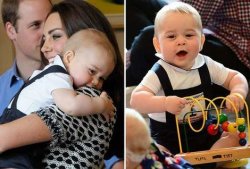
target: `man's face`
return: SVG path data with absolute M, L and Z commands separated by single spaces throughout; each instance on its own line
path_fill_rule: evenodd
M 17 21 L 16 31 L 12 39 L 16 49 L 16 57 L 19 57 L 36 61 L 41 62 L 40 49 L 40 45 L 42 36 L 43 28 L 46 17 L 49 12 L 51 8 L 51 3 L 47 0 L 26 0 L 20 2 L 19 8 L 18 12 L 19 18 Z

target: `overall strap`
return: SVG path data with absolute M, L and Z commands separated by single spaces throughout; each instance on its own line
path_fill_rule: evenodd
M 197 86 L 189 88 L 190 89 L 173 90 L 170 80 L 167 73 L 164 69 L 159 63 L 155 63 L 151 69 L 152 70 L 155 72 L 158 77 L 163 89 L 165 95 L 175 95 L 181 97 L 187 96 L 191 95 L 195 93 L 202 92 L 204 93 L 204 97 L 212 99 L 212 92 L 211 85 L 212 85 L 210 76 L 208 68 L 206 64 L 205 64 L 199 68 L 198 69 L 199 74 L 201 82 L 201 84 Z M 166 112 L 166 119 L 167 121 L 171 121 L 174 119 L 174 115 L 173 115 L 170 113 Z
M 159 63 L 155 63 L 151 69 L 152 70 L 155 72 L 158 77 L 159 80 L 161 84 L 165 95 L 173 95 L 173 89 L 169 78 L 166 71 L 164 69 Z
M 168 95 L 174 95 L 173 87 L 172 86 L 169 78 L 167 73 L 163 67 L 158 63 L 155 63 L 151 69 L 152 70 L 155 72 L 158 77 L 159 80 L 162 86 L 165 96 Z M 175 122 L 175 116 L 172 114 L 168 112 L 165 113 L 166 118 L 166 122 L 171 123 Z
M 15 108 L 16 110 L 16 106 L 19 95 L 23 89 L 31 84 L 36 81 L 36 80 L 41 78 L 46 75 L 50 73 L 61 73 L 68 74 L 68 72 L 62 67 L 58 65 L 55 65 L 51 66 L 40 73 L 34 77 L 26 83 L 23 86 L 18 92 L 15 96 L 11 105 L 11 108 Z
M 183 97 L 183 94 L 190 95 L 190 91 L 188 91 L 186 90 L 188 89 L 180 90 L 173 90 L 171 83 L 166 71 L 164 69 L 159 63 L 155 63 L 151 69 L 152 70 L 155 72 L 159 79 L 163 89 L 165 95 L 176 95 L 180 97 Z M 198 69 L 198 70 L 200 78 L 201 84 L 200 86 L 193 87 L 189 89 L 188 90 L 195 91 L 203 91 L 205 97 L 211 99 L 212 97 L 212 90 L 211 88 L 212 84 L 211 79 L 208 68 L 206 64 L 205 64 Z M 176 78 L 178 78 L 177 76 Z
M 61 73 L 68 74 L 68 72 L 62 67 L 58 65 L 54 65 L 52 66 L 51 66 L 40 73 L 27 82 L 24 86 L 25 87 L 29 85 L 35 81 L 35 80 L 39 79 L 44 76 L 50 73 Z
M 198 69 L 201 82 L 202 92 L 203 90 L 204 96 L 205 97 L 211 99 L 212 99 L 212 83 L 208 68 L 206 62 L 203 66 Z

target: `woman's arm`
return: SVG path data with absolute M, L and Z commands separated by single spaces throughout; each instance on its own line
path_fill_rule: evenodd
M 1 125 L 0 126 L 0 152 L 19 147 L 26 145 L 43 142 L 50 141 L 50 146 L 54 146 L 60 143 L 67 141 L 73 142 L 77 140 L 85 140 L 92 137 L 91 133 L 93 128 L 90 125 L 96 124 L 98 120 L 98 124 L 97 126 L 106 128 L 111 126 L 106 126 L 107 122 L 103 116 L 98 115 L 82 117 L 78 117 L 70 116 L 66 114 L 61 111 L 54 105 L 50 105 L 50 106 L 40 110 L 33 114 L 28 115 L 14 121 Z M 87 95 L 95 97 L 99 95 L 96 90 L 91 88 L 85 87 L 78 90 L 78 93 L 83 93 Z M 110 125 L 113 122 L 114 118 L 111 118 Z
M 52 139 L 52 135 L 49 129 L 39 116 L 35 114 L 30 114 L 32 115 L 29 115 L 6 124 L 0 125 L 0 152 L 1 152 L 14 148 L 20 147 L 26 145 L 43 142 L 49 141 Z

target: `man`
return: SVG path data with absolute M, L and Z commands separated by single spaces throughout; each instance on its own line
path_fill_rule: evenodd
M 1 10 L 3 23 L 7 34 L 9 38 L 12 42 L 14 46 L 15 52 L 15 60 L 11 68 L 4 73 L 0 77 L 0 117 L 4 110 L 8 105 L 11 100 L 31 75 L 35 69 L 42 69 L 42 64 L 40 52 L 40 47 L 42 35 L 43 27 L 46 17 L 50 10 L 52 5 L 50 0 L 11 0 L 2 0 L 2 8 Z

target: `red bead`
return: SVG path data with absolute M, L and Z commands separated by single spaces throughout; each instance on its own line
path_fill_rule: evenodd
M 228 131 L 228 127 L 229 123 L 230 122 L 226 121 L 222 123 L 222 127 L 223 131 Z
M 216 135 L 218 132 L 218 128 L 215 129 L 216 125 L 214 124 L 210 124 L 207 129 L 208 133 L 211 135 Z
M 244 139 L 246 137 L 246 133 L 245 132 L 241 132 L 238 134 L 239 138 Z

